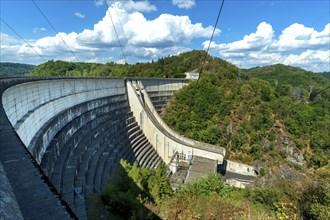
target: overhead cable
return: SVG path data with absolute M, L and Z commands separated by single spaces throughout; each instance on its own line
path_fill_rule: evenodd
M 5 21 L 0 17 L 1 21 L 7 25 L 12 31 L 26 43 L 36 54 L 46 62 L 47 60 L 32 47 L 23 37 L 19 34 Z
M 107 11 L 108 13 L 113 26 L 117 39 L 122 52 L 123 57 L 125 61 L 126 64 L 127 62 L 127 61 L 123 48 L 118 35 L 115 25 L 113 21 L 113 19 L 110 12 L 108 2 L 107 4 L 107 0 L 105 0 L 106 5 L 107 7 Z
M 127 37 L 126 36 L 123 25 L 122 24 L 121 20 L 119 16 L 116 8 L 115 7 L 115 12 L 119 22 L 120 26 L 122 30 L 125 42 L 124 49 L 125 52 L 125 48 L 126 46 L 129 42 Z
M 318 65 L 314 67 L 311 71 L 312 72 L 316 69 L 322 64 L 330 58 L 330 54 L 326 59 L 322 60 Z
M 214 28 L 209 42 L 208 48 L 207 48 L 205 57 L 203 62 L 202 65 L 200 72 L 200 74 L 199 78 L 200 78 L 203 70 L 203 68 L 208 56 L 208 54 L 210 47 L 211 44 L 215 33 L 216 27 L 217 27 L 220 16 L 221 13 L 224 5 L 225 0 L 223 0 L 220 8 L 218 14 L 215 25 L 214 24 Z
M 60 35 L 56 29 L 55 28 L 50 21 L 39 7 L 35 2 L 34 0 L 31 0 L 39 11 L 43 16 L 52 28 L 57 35 L 58 37 L 59 35 L 59 37 L 70 52 L 78 62 L 80 61 L 77 57 L 76 55 L 71 49 L 65 41 Z

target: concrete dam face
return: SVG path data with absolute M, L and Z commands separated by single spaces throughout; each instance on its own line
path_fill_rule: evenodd
M 175 92 L 184 86 L 189 81 L 182 79 L 127 79 L 91 78 L 60 78 L 56 79 L 38 78 L 21 78 L 9 79 L 0 79 L 1 106 L 0 113 L 0 218 L 31 219 L 69 219 L 73 218 L 86 219 L 85 196 L 91 193 L 100 192 L 110 177 L 117 172 L 119 159 L 124 159 L 132 163 L 136 161 L 141 166 L 154 168 L 163 162 L 170 170 L 173 163 L 173 157 L 178 156 L 186 158 L 191 158 L 196 155 L 213 160 L 218 164 L 222 162 L 225 151 L 220 148 L 188 139 L 180 136 L 165 125 L 157 114 L 162 111 Z

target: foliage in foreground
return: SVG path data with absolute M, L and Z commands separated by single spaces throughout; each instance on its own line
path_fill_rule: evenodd
M 102 193 L 102 203 L 112 211 L 116 210 L 126 219 L 142 219 L 159 217 L 163 219 L 273 219 L 300 219 L 323 220 L 329 219 L 330 215 L 330 173 L 329 169 L 320 169 L 317 174 L 317 182 L 302 180 L 298 182 L 294 180 L 287 180 L 283 179 L 269 185 L 253 189 L 237 189 L 224 184 L 221 176 L 217 174 L 210 174 L 205 178 L 198 178 L 173 192 L 169 186 L 165 171 L 163 167 L 153 170 L 137 167 L 136 164 L 131 166 L 126 161 L 120 161 L 123 169 L 119 177 L 122 180 L 116 184 L 112 183 L 107 186 Z
M 166 171 L 161 164 L 156 170 L 144 168 L 139 168 L 135 162 L 132 166 L 127 161 L 121 160 L 120 163 L 121 166 L 118 174 L 104 189 L 101 196 L 102 202 L 112 211 L 116 211 L 126 218 L 136 218 L 141 219 L 154 216 L 143 206 L 143 203 L 158 203 L 172 194 L 172 190 L 166 175 Z

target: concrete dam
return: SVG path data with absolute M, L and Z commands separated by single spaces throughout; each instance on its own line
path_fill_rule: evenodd
M 225 149 L 186 138 L 179 135 L 173 131 L 163 122 L 158 113 L 163 110 L 175 92 L 189 82 L 184 79 L 153 79 L 89 78 L 26 78 L 6 78 L 0 79 L 0 190 L 0 219 L 86 219 L 85 196 L 89 194 L 101 191 L 111 176 L 117 172 L 120 159 L 125 159 L 131 163 L 136 162 L 141 166 L 155 168 L 162 162 L 168 167 L 169 171 L 176 172 L 176 160 L 203 161 L 211 161 L 211 169 L 223 163 Z M 195 170 L 191 168 L 187 175 L 191 177 L 198 176 L 200 171 L 196 165 Z

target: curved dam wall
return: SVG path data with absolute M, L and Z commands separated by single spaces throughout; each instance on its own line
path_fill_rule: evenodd
M 217 161 L 218 164 L 222 164 L 225 153 L 225 149 L 212 145 L 186 138 L 180 135 L 174 131 L 165 124 L 157 113 L 158 111 L 154 106 L 148 95 L 149 92 L 143 81 L 137 81 L 135 82 L 127 82 L 127 88 L 129 95 L 130 93 L 129 100 L 130 106 L 139 125 L 141 127 L 152 144 L 167 165 L 170 163 L 175 155 L 179 154 L 181 159 L 190 160 L 194 155 Z M 165 87 L 171 91 L 174 90 L 177 85 L 172 85 L 170 84 Z M 155 85 L 151 88 L 157 88 Z
M 166 106 L 173 96 L 175 92 L 182 88 L 183 86 L 187 84 L 187 80 L 165 79 L 160 80 L 146 79 L 140 79 L 138 80 L 132 80 L 133 84 L 135 83 L 135 84 L 139 82 L 141 83 L 141 88 L 145 89 L 153 105 L 157 112 L 158 113 L 162 112 Z
M 212 159 L 223 159 L 222 151 L 214 151 L 212 147 L 181 138 L 164 127 L 158 113 L 164 108 L 175 92 L 189 81 L 180 79 L 132 79 L 86 78 L 60 78 L 56 79 L 40 78 L 22 78 L 20 79 L 0 79 L 0 91 L 2 95 L 0 113 L 0 158 L 6 178 L 10 184 L 11 188 L 6 189 L 13 200 L 15 198 L 24 219 L 68 219 L 73 218 L 86 219 L 85 196 L 91 193 L 100 192 L 110 177 L 117 172 L 120 159 L 125 159 L 132 163 L 136 162 L 141 166 L 155 168 L 160 163 L 168 163 L 173 155 L 165 152 L 172 152 L 188 148 L 196 154 L 207 156 L 206 152 L 211 152 Z M 145 107 L 139 93 L 131 84 L 141 85 L 144 96 L 149 103 Z M 157 132 L 154 127 L 160 128 Z M 148 117 L 143 119 L 144 115 Z

